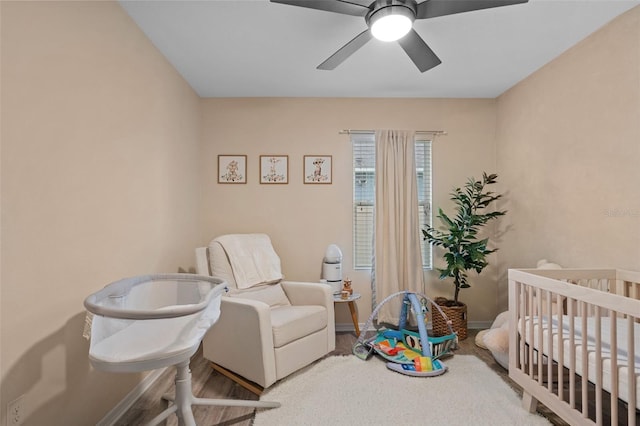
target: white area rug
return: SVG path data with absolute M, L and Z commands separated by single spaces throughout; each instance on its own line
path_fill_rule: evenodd
M 282 402 L 280 409 L 258 410 L 253 426 L 326 425 L 488 425 L 550 425 L 546 418 L 526 412 L 521 406 L 520 398 L 503 380 L 478 358 L 472 356 L 455 355 L 444 360 L 450 371 L 438 377 L 411 377 L 388 370 L 382 360 L 376 357 L 363 361 L 354 356 L 329 357 L 290 376 L 266 391 L 260 399 Z

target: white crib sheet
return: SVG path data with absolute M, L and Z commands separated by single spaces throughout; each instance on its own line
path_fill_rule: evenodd
M 636 407 L 640 407 L 640 324 L 634 322 L 634 362 L 630 364 L 634 367 L 633 373 L 629 367 L 627 338 L 628 324 L 626 320 L 619 319 L 616 321 L 617 345 L 618 397 L 628 403 L 630 394 L 628 387 L 629 377 L 635 377 L 636 391 Z M 602 388 L 611 393 L 612 387 L 611 360 L 611 320 L 607 317 L 602 317 L 601 325 Z M 595 383 L 597 366 L 596 361 L 595 317 L 587 317 L 587 361 L 588 367 L 586 376 L 589 381 Z M 575 365 L 576 373 L 584 378 L 582 362 L 582 317 L 575 317 L 574 321 L 575 333 L 574 341 L 575 351 Z M 535 316 L 532 322 L 531 318 L 524 318 L 524 328 L 522 318 L 518 324 L 520 332 L 524 332 L 524 339 L 530 345 L 530 329 L 533 322 L 533 347 L 539 350 L 541 346 L 539 340 L 539 327 L 538 320 Z M 568 316 L 563 316 L 562 322 L 563 366 L 569 368 L 571 356 L 571 341 L 569 335 L 570 325 Z M 554 315 L 551 324 L 553 360 L 559 363 L 558 321 Z M 549 357 L 550 354 L 548 340 L 549 330 L 548 321 L 544 317 L 541 322 L 542 326 L 542 353 Z

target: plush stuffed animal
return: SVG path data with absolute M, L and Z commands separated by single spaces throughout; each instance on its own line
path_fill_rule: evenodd
M 492 354 L 494 358 L 503 368 L 508 369 L 508 344 L 509 338 L 508 334 L 509 330 L 509 323 L 508 318 L 509 312 L 506 311 L 499 314 L 494 321 L 490 329 L 480 331 L 476 336 L 476 344 L 481 347 L 489 350 Z
M 508 310 L 499 315 L 494 322 L 494 326 L 484 334 L 483 341 L 487 348 L 492 354 L 497 363 L 507 370 L 508 368 L 509 346 L 509 331 Z
M 499 314 L 494 321 L 490 329 L 478 332 L 475 342 L 478 346 L 489 350 L 498 364 L 508 370 L 509 342 L 509 331 L 508 310 Z M 537 269 L 563 269 L 559 264 L 549 262 L 545 259 L 541 259 L 537 264 Z
M 538 269 L 562 269 L 562 267 L 561 266 L 557 264 L 552 262 L 549 262 L 545 259 L 541 259 L 543 260 L 538 261 L 537 266 Z

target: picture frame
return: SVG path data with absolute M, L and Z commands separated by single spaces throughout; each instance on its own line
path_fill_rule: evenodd
M 260 170 L 260 184 L 288 184 L 289 176 L 289 162 L 288 155 L 260 155 L 259 172 Z
M 247 155 L 218 155 L 218 183 L 223 184 L 247 184 Z
M 303 176 L 305 184 L 332 184 L 332 155 L 304 155 L 303 160 Z

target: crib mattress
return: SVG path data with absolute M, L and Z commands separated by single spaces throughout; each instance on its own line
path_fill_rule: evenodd
M 626 402 L 630 402 L 629 381 L 635 382 L 636 394 L 636 407 L 640 407 L 640 324 L 634 322 L 634 358 L 630 363 L 628 355 L 628 321 L 620 319 L 616 321 L 617 347 L 618 397 Z M 555 316 L 550 323 L 545 317 L 541 322 L 534 316 L 533 320 L 529 318 L 521 319 L 519 323 L 519 330 L 524 332 L 524 341 L 538 350 L 542 349 L 542 353 L 559 363 L 559 325 Z M 583 369 L 582 317 L 576 317 L 574 321 L 575 335 L 573 343 L 575 350 L 575 370 L 577 374 L 595 384 L 597 371 L 601 369 L 597 367 L 596 359 L 595 318 L 588 316 L 586 334 L 587 368 L 586 375 Z M 604 316 L 601 320 L 601 342 L 602 386 L 607 392 L 612 392 L 611 349 L 611 320 Z M 563 366 L 568 368 L 570 364 L 572 343 L 569 337 L 570 329 L 569 317 L 563 315 L 562 326 Z M 552 333 L 552 353 L 549 347 L 549 333 Z M 530 341 L 530 329 L 533 325 L 533 342 Z M 539 328 L 542 328 L 542 346 L 540 343 Z

